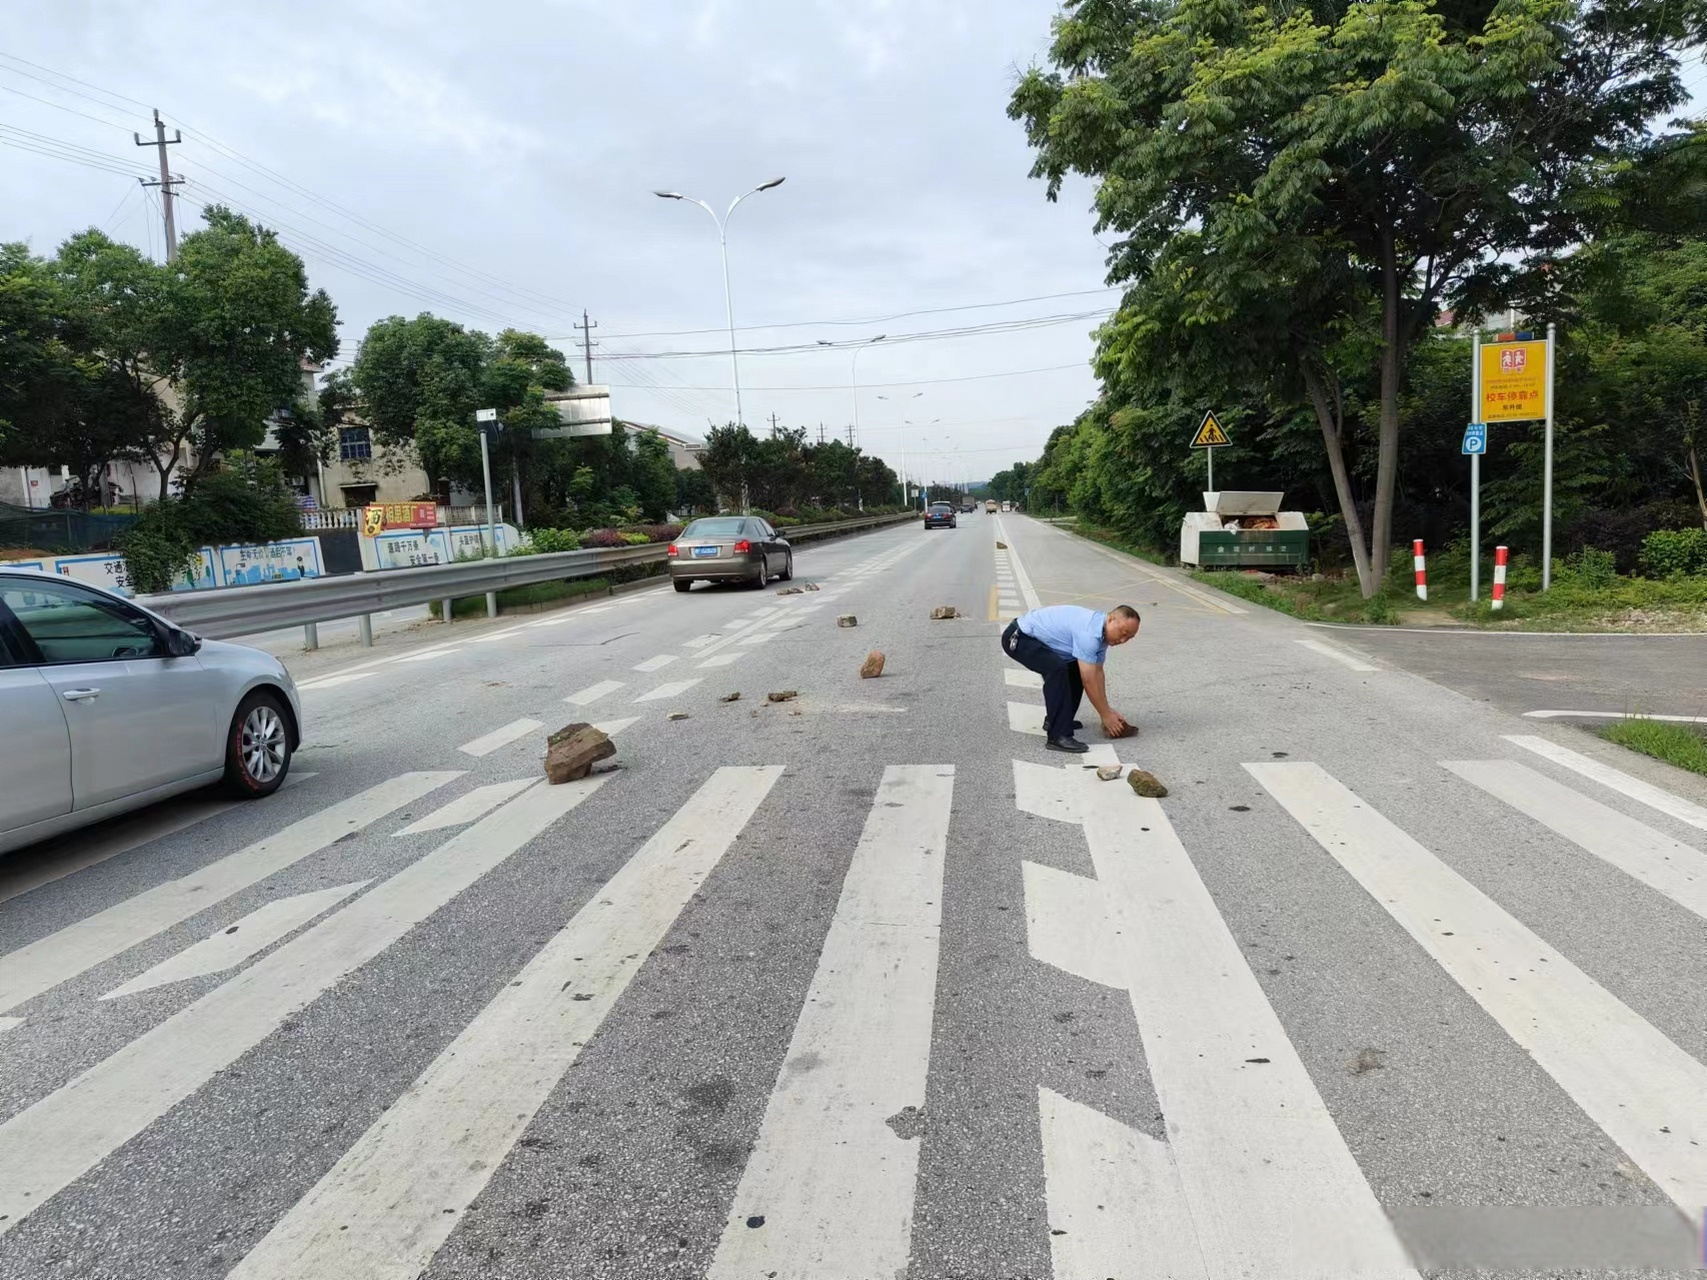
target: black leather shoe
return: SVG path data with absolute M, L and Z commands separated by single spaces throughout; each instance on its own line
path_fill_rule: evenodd
M 1051 738 L 1047 740 L 1047 749 L 1076 754 L 1088 753 L 1089 746 L 1072 736 L 1063 738 Z

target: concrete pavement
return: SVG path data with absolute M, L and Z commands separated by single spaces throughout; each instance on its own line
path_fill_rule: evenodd
M 1251 607 L 1019 516 L 977 516 L 953 530 L 896 529 L 800 551 L 796 574 L 821 592 L 645 591 L 555 613 L 470 625 L 378 652 L 292 657 L 313 737 L 295 769 L 312 776 L 263 803 L 135 815 L 0 871 L 0 1277 L 805 1277 L 1400 1276 L 1464 1243 L 1563 1273 L 1591 1247 L 1562 1228 L 1598 1210 L 1616 1262 L 1679 1269 L 1707 1198 L 1706 793 L 1673 771 L 1452 691 L 1347 638 Z M 1042 749 L 1039 693 L 995 643 L 1004 618 L 1036 602 L 1137 606 L 1144 629 L 1109 659 L 1110 697 L 1143 731 L 1094 753 L 1155 771 L 1172 791 L 1155 803 Z M 580 718 L 614 732 L 621 768 L 581 784 L 534 786 L 546 732 Z M 856 676 L 868 648 L 887 653 L 884 678 Z M 971 616 L 928 622 L 937 603 Z

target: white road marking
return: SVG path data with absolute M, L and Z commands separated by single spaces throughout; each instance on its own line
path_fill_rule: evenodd
M 729 666 L 746 655 L 739 651 L 716 654 L 697 664 L 700 669 L 722 667 Z
M 1044 720 L 1045 708 L 1041 705 L 1021 703 L 1009 701 L 1007 705 L 1008 721 L 1011 730 L 1038 736 L 1046 736 Z
M 26 1020 L 21 1017 L 5 1016 L 0 1018 L 0 1033 L 3 1033 L 23 1024 Z
M 1248 613 L 1247 609 L 1191 584 L 1176 581 L 1172 576 L 1135 558 L 1086 542 L 1086 548 L 1133 571 L 1146 580 L 1184 595 L 1209 608 L 1228 614 L 1241 615 Z
M 567 784 L 534 788 L 469 828 L 1 1125 L 0 1130 L 0 1235 L 11 1229 L 272 1033 L 293 1014 L 395 942 L 595 792 L 603 779 L 593 778 Z
M 459 751 L 470 756 L 482 757 L 501 747 L 544 728 L 543 722 L 526 717 L 522 717 L 460 746 Z
M 637 672 L 648 673 L 654 672 L 678 660 L 678 655 L 672 654 L 660 654 L 635 665 L 632 669 Z
M 1414 839 L 1313 763 L 1244 765 L 1291 815 L 1502 1028 L 1692 1221 L 1698 1221 L 1707 1201 L 1707 1119 L 1700 1102 L 1707 1094 L 1707 1070 Z
M 1603 762 L 1537 736 L 1527 735 L 1504 735 L 1506 740 L 1576 772 L 1643 804 L 1696 828 L 1707 830 L 1707 809 L 1615 768 Z
M 762 644 L 774 639 L 779 631 L 762 631 L 744 638 L 738 643 L 748 646 Z
M 185 829 L 223 812 L 247 806 L 250 802 L 239 800 L 198 801 L 185 798 L 143 810 L 97 827 L 93 832 L 78 832 L 59 840 L 0 858 L 0 903 L 165 836 Z M 316 775 L 292 772 L 285 781 L 289 785 Z
M 1040 1086 L 1038 1100 L 1054 1280 L 1105 1280 L 1109 1277 L 1168 1277 L 1172 1280 L 1208 1280 L 1189 1207 L 1167 1144 Z
M 509 638 L 531 627 L 546 625 L 554 625 L 558 622 L 571 620 L 566 616 L 551 619 L 546 622 L 538 622 L 515 626 L 469 638 L 465 643 L 474 644 L 489 643 Z
M 607 737 L 614 737 L 622 731 L 638 722 L 638 717 L 630 717 L 595 723 L 593 727 L 606 734 Z
M 719 633 L 707 633 L 683 642 L 683 647 L 694 650 L 698 650 L 720 638 Z
M 275 943 L 372 882 L 364 880 L 330 888 L 276 899 L 99 997 L 107 1000 L 175 982 L 228 970 Z
M 635 703 L 654 701 L 676 697 L 701 683 L 702 678 L 690 678 L 662 684 L 634 699 Z
M 624 682 L 612 680 L 604 680 L 570 695 L 562 700 L 567 704 L 584 707 L 624 687 Z
M 1014 760 L 1013 767 L 1016 807 L 1022 812 L 1074 824 L 1083 822 L 1078 800 L 1079 790 L 1069 782 L 1069 771 L 1039 763 Z
M 1700 917 L 1707 920 L 1707 854 L 1579 793 L 1514 760 L 1442 761 L 1445 768 Z
M 489 811 L 537 782 L 538 778 L 530 777 L 483 785 L 457 797 L 396 833 L 397 837 L 409 836 L 466 824 L 483 816 Z
M 1011 544 L 1006 554 L 1028 611 L 1041 608 L 1041 601 L 1034 589 L 1017 553 L 1012 551 Z M 995 535 L 998 540 L 1008 541 L 1008 537 L 1000 520 L 995 521 Z
M 1373 672 L 1381 669 L 1377 666 L 1370 663 L 1360 655 L 1325 642 L 1313 639 L 1299 639 L 1295 642 L 1312 651 L 1327 657 L 1351 670 L 1359 672 Z
M 909 1117 L 923 1118 L 936 988 L 944 862 L 954 780 L 952 765 L 886 767 L 843 887 L 821 957 L 707 1280 L 739 1280 L 772 1274 L 794 1277 L 900 1275 L 908 1263 L 920 1138 L 916 1130 L 902 1131 Z M 763 1230 L 748 1229 L 751 1215 L 764 1215 Z
M 287 1277 L 339 1277 L 343 1280 L 413 1280 L 428 1264 L 641 967 L 768 794 L 784 768 L 721 768 L 532 959 L 393 1105 L 230 1273 L 232 1280 L 283 1280 Z
M 304 692 L 340 686 L 369 678 L 379 673 L 372 671 L 340 674 L 302 682 L 298 686 L 299 692 Z
M 441 648 L 399 657 L 393 660 L 398 663 L 414 663 L 425 662 L 461 652 L 460 648 Z
M 1016 670 L 1008 667 L 1004 672 L 1004 678 L 1006 685 L 1017 688 L 1037 690 L 1041 690 L 1043 686 L 1043 677 L 1038 673 L 1025 669 Z
M 180 879 L 167 882 L 0 957 L 0 1014 L 17 1006 L 296 863 L 462 775 L 455 771 L 405 773 L 327 808 Z
M 1562 718 L 1615 719 L 1643 719 L 1674 723 L 1707 724 L 1707 716 L 1690 716 L 1621 712 L 1564 710 L 1539 710 L 1522 713 L 1525 718 L 1547 719 Z M 1525 634 L 1521 633 L 1491 633 L 1496 634 Z
M 1123 990 L 1126 980 L 1116 939 L 1108 935 L 1112 927 L 1105 904 L 1105 889 L 1098 881 L 1025 860 L 1022 871 L 1029 951 L 1033 958 L 1084 979 Z
M 1202 1269 L 1212 1276 L 1340 1276 L 1416 1278 L 1399 1241 L 1159 801 L 1134 797 L 1127 788 L 1075 774 L 1085 833 L 1110 926 L 1100 934 L 1112 950 L 1105 956 L 1089 956 L 1090 936 L 1079 952 L 1088 968 L 1123 973 L 1190 1216 L 1200 1226 Z M 1189 1274 L 1196 1255 L 1180 1264 Z

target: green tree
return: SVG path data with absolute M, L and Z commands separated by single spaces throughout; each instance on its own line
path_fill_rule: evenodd
M 1400 406 L 1407 356 L 1445 303 L 1472 314 L 1503 302 L 1617 215 L 1606 184 L 1653 155 L 1647 124 L 1684 100 L 1675 53 L 1701 24 L 1699 6 L 1652 0 L 1506 0 L 1496 6 L 1379 0 L 1353 5 L 1230 6 L 1217 0 L 1152 5 L 1113 0 L 1072 0 L 1056 23 L 1050 70 L 1033 69 L 1015 91 L 1009 113 L 1024 123 L 1052 199 L 1070 171 L 1095 179 L 1098 230 L 1118 233 L 1109 277 L 1129 289 L 1102 339 L 1098 367 L 1118 401 L 1159 403 L 1167 395 L 1272 401 L 1283 420 L 1300 406 L 1314 412 L 1365 595 L 1385 577 L 1399 462 Z M 1374 500 L 1366 537 L 1346 445 L 1360 423 L 1348 416 L 1348 382 L 1373 366 Z
M 349 375 L 363 415 L 378 442 L 393 447 L 413 447 L 431 481 L 447 478 L 465 487 L 478 488 L 482 477 L 479 441 L 474 416 L 481 399 L 483 377 L 492 349 L 490 337 L 424 312 L 412 320 L 393 315 L 370 326 Z

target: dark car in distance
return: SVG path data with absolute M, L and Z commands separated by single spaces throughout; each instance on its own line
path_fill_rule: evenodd
M 957 519 L 954 505 L 947 502 L 933 502 L 927 508 L 924 519 L 924 527 L 928 529 L 934 527 L 957 527 Z

